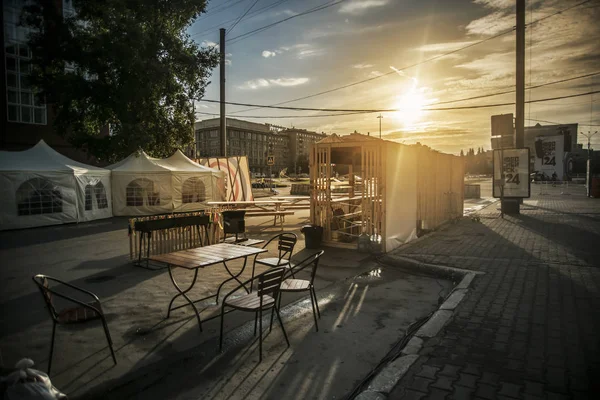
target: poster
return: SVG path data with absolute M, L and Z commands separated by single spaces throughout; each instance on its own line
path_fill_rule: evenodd
M 493 185 L 493 197 L 498 198 L 530 198 L 530 187 L 529 148 L 521 148 L 519 149 L 514 149 L 494 150 L 493 157 L 494 174 Z
M 565 140 L 563 135 L 556 135 L 554 136 L 542 136 L 536 138 L 536 146 L 542 151 L 537 153 L 534 164 L 534 170 L 543 173 L 550 179 L 555 172 L 558 180 L 563 180 L 565 171 L 563 162 L 564 154 L 564 142 Z
M 254 201 L 252 190 L 249 170 L 248 161 L 246 156 L 234 156 L 232 157 L 218 157 L 200 158 L 197 162 L 202 165 L 225 172 L 225 177 L 226 201 Z

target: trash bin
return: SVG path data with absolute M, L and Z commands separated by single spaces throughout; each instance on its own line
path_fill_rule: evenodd
M 305 248 L 310 249 L 318 249 L 321 244 L 323 233 L 323 227 L 315 225 L 304 225 L 301 230 L 305 237 Z

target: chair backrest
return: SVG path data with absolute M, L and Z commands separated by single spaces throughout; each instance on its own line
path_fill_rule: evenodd
M 49 288 L 49 279 L 45 275 L 39 274 L 33 277 L 33 280 L 40 290 L 49 312 L 52 319 L 56 320 L 58 315 L 53 302 L 53 297 L 52 292 Z
M 296 265 L 295 269 L 297 270 L 306 268 L 312 264 L 312 268 L 310 272 L 310 281 L 313 285 L 320 258 L 324 254 L 324 250 L 322 250 L 317 253 L 314 253 L 307 257 Z
M 258 288 L 257 293 L 259 297 L 266 295 L 270 295 L 274 298 L 276 298 L 279 292 L 280 288 L 286 268 L 282 267 L 276 267 L 268 270 L 257 276 L 258 282 Z
M 288 259 L 292 256 L 295 245 L 297 241 L 297 234 L 291 233 L 283 233 L 279 235 L 278 246 L 279 258 L 280 262 L 282 259 Z

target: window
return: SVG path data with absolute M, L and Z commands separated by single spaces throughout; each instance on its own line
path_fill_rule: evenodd
M 18 215 L 30 215 L 43 214 L 58 213 L 62 212 L 62 207 L 63 203 L 60 188 L 56 186 L 51 182 L 42 178 L 33 178 L 20 185 L 16 194 L 17 199 Z
M 94 190 L 94 192 L 96 199 L 98 209 L 103 209 L 108 208 L 108 204 L 105 187 L 102 183 L 103 182 L 99 182 L 95 185 Z
M 146 205 L 153 206 L 160 205 L 160 193 L 154 189 L 154 182 L 146 178 L 140 178 L 129 183 L 126 189 L 126 202 L 127 206 L 144 206 L 144 198 L 146 198 Z
M 92 192 L 93 186 L 91 185 L 86 185 L 85 190 L 85 210 L 87 211 L 92 210 Z
M 201 178 L 194 177 L 188 179 L 183 183 L 182 194 L 182 203 L 198 203 L 206 201 L 205 186 Z
M 47 121 L 46 106 L 30 87 L 28 79 L 31 72 L 31 53 L 26 43 L 27 37 L 30 32 L 29 28 L 18 25 L 22 6 L 20 2 L 8 2 L 3 5 L 5 34 L 4 39 L 4 60 L 6 68 L 5 76 L 7 89 L 7 121 L 24 123 L 45 125 Z

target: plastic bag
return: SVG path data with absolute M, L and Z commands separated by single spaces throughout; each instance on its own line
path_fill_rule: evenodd
M 66 400 L 67 396 L 62 393 L 53 386 L 47 374 L 41 371 L 31 368 L 34 364 L 33 360 L 25 358 L 19 361 L 15 366 L 16 371 L 1 379 L 2 383 L 7 386 L 2 400 Z

